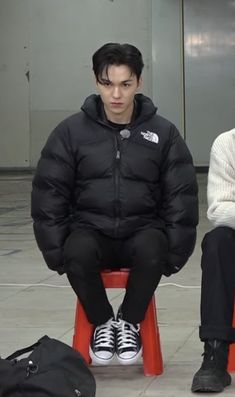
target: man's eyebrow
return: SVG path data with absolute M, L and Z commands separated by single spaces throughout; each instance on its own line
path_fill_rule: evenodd
M 129 79 L 122 81 L 122 83 L 131 82 L 133 81 L 133 78 L 129 78 Z
M 111 83 L 113 82 L 109 79 L 104 77 L 102 77 L 101 76 L 100 81 L 104 82 L 108 82 Z M 130 79 L 124 80 L 120 82 L 121 84 L 131 82 L 133 81 L 133 78 L 128 78 Z
M 104 82 L 111 82 L 108 78 L 102 77 L 99 79 Z

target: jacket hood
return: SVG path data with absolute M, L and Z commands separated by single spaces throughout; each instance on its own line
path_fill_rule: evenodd
M 149 119 L 157 113 L 157 107 L 155 107 L 151 99 L 142 94 L 135 94 L 135 114 L 132 122 L 130 123 L 135 125 Z M 106 117 L 102 101 L 100 95 L 93 94 L 86 98 L 81 108 L 82 111 L 85 112 L 88 117 L 101 124 L 108 124 L 108 121 Z

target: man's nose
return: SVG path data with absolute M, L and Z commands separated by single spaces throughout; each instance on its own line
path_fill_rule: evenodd
M 121 94 L 120 87 L 113 87 L 113 94 L 112 92 L 113 98 L 120 98 Z

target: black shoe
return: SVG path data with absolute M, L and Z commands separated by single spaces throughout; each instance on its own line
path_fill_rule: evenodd
M 126 365 L 132 364 L 136 362 L 142 354 L 142 346 L 140 334 L 140 324 L 132 324 L 122 319 L 122 314 L 119 308 L 117 315 L 116 324 L 117 329 L 116 334 L 116 352 L 118 360 L 121 364 Z
M 103 365 L 109 364 L 113 358 L 115 353 L 115 329 L 116 323 L 114 318 L 111 318 L 105 323 L 96 327 L 93 334 L 90 345 L 89 349 L 89 353 L 91 358 L 93 362 Z
M 201 368 L 198 370 L 194 376 L 191 388 L 192 392 L 222 392 L 227 385 L 228 387 L 231 383 L 231 375 L 227 372 L 228 352 L 229 344 L 223 341 L 215 340 L 205 342 L 205 349 L 203 354 L 204 358 Z

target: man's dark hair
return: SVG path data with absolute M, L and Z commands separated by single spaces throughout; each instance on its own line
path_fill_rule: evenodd
M 97 50 L 94 54 L 92 58 L 93 66 L 93 70 L 96 78 L 98 82 L 102 84 L 102 74 L 105 70 L 107 76 L 109 66 L 114 65 L 121 66 L 119 65 L 124 65 L 128 66 L 132 74 L 136 75 L 138 81 L 139 79 L 144 65 L 141 52 L 134 46 L 130 44 L 108 43 Z

